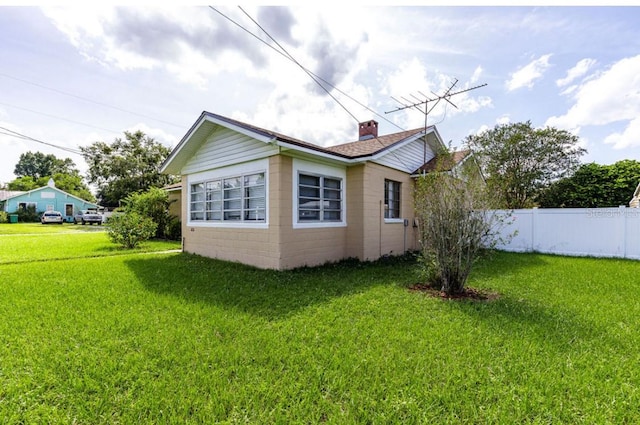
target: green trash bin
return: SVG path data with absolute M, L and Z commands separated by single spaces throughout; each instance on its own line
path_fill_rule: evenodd
M 14 223 L 18 223 L 18 215 L 14 214 L 10 215 L 9 216 L 9 223 L 13 224 Z

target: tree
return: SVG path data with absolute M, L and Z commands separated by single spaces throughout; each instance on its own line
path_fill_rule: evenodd
M 99 141 L 81 149 L 83 156 L 89 167 L 88 172 L 88 182 L 97 185 L 99 197 L 102 205 L 111 207 L 118 206 L 120 201 L 132 193 L 144 191 L 152 187 L 159 187 L 169 184 L 172 180 L 171 176 L 160 174 L 159 170 L 162 163 L 170 153 L 170 149 L 157 142 L 140 131 L 134 132 L 124 132 L 125 138 L 116 138 L 113 144 Z
M 46 155 L 40 152 L 33 153 L 29 151 L 20 155 L 19 160 L 14 169 L 14 173 L 18 178 L 23 177 L 31 177 L 35 180 L 44 177 L 48 177 L 58 173 L 65 173 L 69 174 L 78 173 L 75 163 L 70 158 L 62 159 L 58 159 L 55 155 L 51 154 Z
M 457 177 L 439 167 L 435 171 L 421 176 L 416 180 L 415 209 L 418 220 L 419 237 L 421 246 L 419 258 L 427 282 L 449 295 L 462 293 L 473 265 L 485 249 L 493 247 L 497 241 L 499 226 L 503 219 L 489 211 L 495 201 L 478 173 L 465 173 Z M 441 163 L 446 163 L 447 152 L 439 156 L 446 159 Z
M 465 141 L 475 154 L 486 178 L 488 187 L 501 197 L 502 208 L 526 208 L 534 205 L 534 199 L 541 190 L 553 182 L 571 174 L 579 165 L 579 159 L 587 151 L 578 146 L 579 139 L 574 135 L 566 131 L 548 127 L 541 129 L 533 129 L 528 121 L 523 123 L 515 123 L 500 125 L 476 135 L 468 136 Z
M 29 191 L 47 185 L 50 178 L 52 177 L 57 188 L 77 197 L 91 202 L 95 202 L 95 198 L 83 180 L 79 173 L 75 172 L 70 174 L 64 173 L 57 173 L 52 176 L 45 176 L 35 179 L 30 176 L 26 176 L 20 177 L 7 184 L 8 190 L 23 191 Z
M 640 162 L 633 160 L 622 160 L 610 165 L 601 165 L 594 163 L 584 164 L 579 167 L 572 176 L 566 177 L 553 183 L 540 194 L 538 202 L 541 207 L 552 208 L 568 207 L 579 208 L 615 207 L 628 204 L 640 180 Z

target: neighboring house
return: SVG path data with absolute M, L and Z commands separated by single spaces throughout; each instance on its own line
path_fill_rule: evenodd
M 435 126 L 378 136 L 378 122 L 372 121 L 359 124 L 360 140 L 331 147 L 322 147 L 208 112 L 203 112 L 162 166 L 161 172 L 182 176 L 181 195 L 183 251 L 211 257 L 240 262 L 263 268 L 286 269 L 307 265 L 311 266 L 352 257 L 362 260 L 373 260 L 386 255 L 399 255 L 418 248 L 417 232 L 414 218 L 414 179 L 444 146 Z
M 640 208 L 640 183 L 639 183 L 635 190 L 635 191 L 632 198 L 629 203 L 630 208 Z
M 167 192 L 169 203 L 169 215 L 181 218 L 181 204 L 182 206 L 181 197 L 182 183 L 181 182 L 169 185 L 161 188 Z
M 8 213 L 13 213 L 22 208 L 33 206 L 38 214 L 47 211 L 60 211 L 66 222 L 72 222 L 75 214 L 79 211 L 85 209 L 97 209 L 97 204 L 89 202 L 56 188 L 51 178 L 47 186 L 42 187 L 25 192 L 16 192 L 0 191 L 0 211 L 4 211 Z

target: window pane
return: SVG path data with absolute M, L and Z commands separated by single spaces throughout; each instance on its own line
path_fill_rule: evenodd
M 265 187 L 263 186 L 255 186 L 253 187 L 249 187 L 245 189 L 245 196 L 252 198 L 257 197 L 265 197 Z
M 248 175 L 244 177 L 244 182 L 245 186 L 265 185 L 264 184 L 264 173 L 260 173 L 258 174 Z
M 206 213 L 206 219 L 212 221 L 217 221 L 221 220 L 222 216 L 222 212 L 220 211 L 210 211 Z
M 300 174 L 299 179 L 299 184 L 301 185 L 314 186 L 319 187 L 320 185 L 320 177 L 307 175 Z
M 241 198 L 236 200 L 228 200 L 224 201 L 224 210 L 238 209 L 238 210 L 242 208 L 242 202 Z
M 340 199 L 341 195 L 341 192 L 338 190 L 329 189 L 325 189 L 324 192 L 324 198 L 327 199 Z
M 325 209 L 324 214 L 324 220 L 329 221 L 340 221 L 341 213 L 340 211 L 326 211 Z
M 224 214 L 224 220 L 235 221 L 241 220 L 241 211 L 237 210 L 239 211 L 225 211 Z
M 324 178 L 324 187 L 327 188 L 340 189 L 340 184 L 342 182 L 338 179 Z

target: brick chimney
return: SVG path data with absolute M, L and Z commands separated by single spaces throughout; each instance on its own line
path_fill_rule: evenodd
M 374 120 L 369 120 L 371 121 L 363 122 L 359 123 L 359 141 L 366 140 L 378 137 L 378 122 Z

